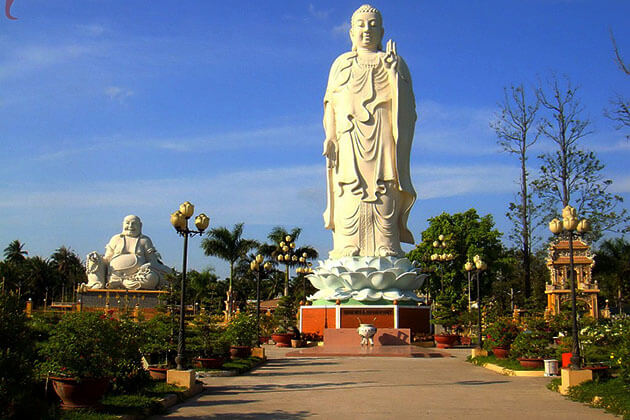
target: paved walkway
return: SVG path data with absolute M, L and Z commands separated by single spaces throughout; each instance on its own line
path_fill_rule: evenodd
M 384 358 L 372 357 L 324 358 L 320 359 L 283 357 L 287 350 L 266 347 L 270 359 L 265 365 L 244 376 L 205 379 L 208 388 L 203 394 L 173 408 L 170 414 L 153 419 L 294 419 L 310 418 L 331 419 L 418 419 L 422 418 L 443 419 L 500 419 L 519 420 L 550 419 L 591 420 L 616 418 L 600 410 L 570 401 L 544 387 L 549 378 L 506 377 L 465 362 L 470 350 L 449 350 L 456 357 L 448 358 Z

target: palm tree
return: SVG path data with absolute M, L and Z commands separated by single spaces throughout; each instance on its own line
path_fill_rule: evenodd
M 283 226 L 275 226 L 267 237 L 271 242 L 271 244 L 264 244 L 259 248 L 260 252 L 271 258 L 274 261 L 282 261 L 285 265 L 285 273 L 284 296 L 287 296 L 289 292 L 289 268 L 300 264 L 299 259 L 301 256 L 306 255 L 305 259 L 313 259 L 318 257 L 318 252 L 311 246 L 307 245 L 297 248 L 291 248 L 287 251 L 288 243 L 295 243 L 303 230 L 297 226 L 288 232 Z M 286 255 L 290 255 L 291 258 L 286 258 Z
M 234 224 L 232 231 L 225 227 L 219 227 L 211 229 L 208 233 L 208 238 L 202 239 L 201 246 L 206 256 L 214 256 L 227 261 L 230 265 L 229 292 L 231 296 L 235 264 L 240 259 L 246 257 L 248 252 L 259 245 L 257 241 L 249 239 L 242 238 L 243 227 L 243 223 Z
M 600 275 L 601 280 L 600 284 L 605 291 L 606 288 L 610 296 L 615 296 L 619 313 L 622 313 L 622 306 L 624 298 L 630 291 L 630 243 L 621 238 L 607 239 L 601 244 L 595 258 L 594 275 Z
M 9 244 L 4 250 L 4 256 L 6 261 L 12 263 L 18 263 L 23 262 L 28 254 L 28 251 L 23 249 L 25 245 L 16 239 Z
M 80 257 L 70 249 L 64 246 L 60 246 L 50 257 L 50 266 L 59 273 L 62 286 L 62 297 L 65 293 L 65 286 L 75 286 L 78 282 L 82 282 L 86 281 L 84 269 Z M 72 289 L 75 290 L 76 286 Z

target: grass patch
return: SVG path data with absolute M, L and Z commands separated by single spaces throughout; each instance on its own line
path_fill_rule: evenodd
M 225 370 L 235 370 L 240 373 L 244 373 L 250 370 L 260 364 L 264 360 L 257 357 L 249 357 L 244 359 L 237 358 L 227 362 L 223 364 L 222 368 Z
M 492 355 L 487 356 L 481 356 L 473 358 L 470 355 L 467 359 L 467 361 L 476 365 L 482 366 L 489 363 L 505 368 L 517 371 L 543 371 L 545 368 L 526 368 L 520 365 L 519 361 L 514 359 L 499 359 Z
M 621 378 L 614 378 L 614 379 L 594 381 L 589 381 L 569 389 L 569 398 L 573 400 L 589 404 L 595 407 L 603 408 L 607 411 L 617 415 L 622 415 L 624 420 L 630 420 L 630 385 L 624 383 Z
M 70 410 L 66 411 L 60 410 L 56 418 L 63 420 L 111 420 L 118 419 L 122 415 L 128 415 L 147 416 L 161 413 L 163 408 L 159 400 L 169 394 L 176 394 L 179 401 L 183 400 L 183 393 L 187 389 L 162 382 L 154 382 L 148 384 L 138 392 L 133 394 L 109 394 L 105 396 L 101 402 L 103 408 L 99 410 Z

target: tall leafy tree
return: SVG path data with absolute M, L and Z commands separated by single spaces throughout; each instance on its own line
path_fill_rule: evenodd
M 536 95 L 533 99 L 527 97 L 524 87 L 520 84 L 504 90 L 504 99 L 500 106 L 500 111 L 491 125 L 497 135 L 499 144 L 505 152 L 516 156 L 520 165 L 520 190 L 517 195 L 517 202 L 509 202 L 508 218 L 515 223 L 514 231 L 510 236 L 520 247 L 523 272 L 523 284 L 525 296 L 529 297 L 531 293 L 531 270 L 530 265 L 532 245 L 532 219 L 535 215 L 536 209 L 529 191 L 529 174 L 527 166 L 529 148 L 535 144 L 541 131 L 537 128 L 537 113 L 541 103 Z
M 630 243 L 620 237 L 613 239 L 608 239 L 602 242 L 595 257 L 594 275 L 598 279 L 599 285 L 605 295 L 616 301 L 616 306 L 620 311 L 630 295 Z
M 441 288 L 441 283 L 440 279 L 443 275 L 445 287 L 450 286 L 459 293 L 463 293 L 467 288 L 467 273 L 464 268 L 465 261 L 472 261 L 473 255 L 480 255 L 488 265 L 488 271 L 482 275 L 482 286 L 483 294 L 487 294 L 490 289 L 491 279 L 496 278 L 497 272 L 505 265 L 503 261 L 504 251 L 500 239 L 502 235 L 494 226 L 494 221 L 491 215 L 480 217 L 475 209 L 470 209 L 465 212 L 450 214 L 444 212 L 438 216 L 428 219 L 429 225 L 427 229 L 422 232 L 422 241 L 411 251 L 407 255 L 410 260 L 419 262 L 422 267 L 431 269 L 436 275 L 428 279 L 422 287 L 434 297 Z M 454 255 L 453 261 L 439 264 L 431 261 L 430 256 L 437 251 L 432 246 L 434 241 L 438 240 L 439 235 L 444 235 L 448 245 L 445 251 Z
M 74 287 L 75 289 L 78 284 L 87 280 L 84 268 L 80 258 L 77 254 L 67 247 L 62 246 L 54 251 L 50 258 L 50 267 L 58 272 L 61 285 L 63 289 Z
M 260 248 L 261 253 L 269 257 L 274 261 L 277 261 L 278 256 L 287 254 L 279 244 L 286 242 L 286 237 L 291 236 L 291 242 L 296 243 L 302 231 L 300 227 L 295 227 L 288 232 L 283 226 L 275 226 L 266 238 L 272 243 L 263 245 Z M 312 246 L 304 245 L 290 250 L 290 253 L 296 256 L 298 260 L 292 259 L 289 260 L 283 259 L 282 263 L 285 264 L 285 273 L 284 296 L 287 296 L 289 292 L 289 276 L 290 268 L 300 264 L 299 257 L 305 254 L 307 259 L 314 259 L 318 257 L 318 252 Z
M 594 242 L 599 239 L 604 231 L 628 230 L 629 217 L 626 209 L 617 209 L 623 201 L 621 196 L 615 195 L 607 191 L 613 181 L 604 177 L 602 173 L 604 166 L 593 152 L 580 148 L 580 140 L 590 134 L 590 120 L 581 118 L 584 110 L 577 95 L 578 89 L 567 79 L 560 81 L 555 77 L 549 84 L 548 90 L 539 88 L 537 94 L 543 108 L 547 111 L 547 115 L 543 117 L 542 128 L 543 135 L 553 143 L 557 150 L 539 156 L 543 163 L 540 169 L 540 175 L 532 184 L 546 211 L 545 220 L 550 220 L 563 208 L 570 204 L 576 208 L 580 216 L 590 219 L 593 227 L 588 239 Z
M 233 286 L 235 265 L 238 260 L 247 256 L 248 252 L 259 245 L 257 241 L 248 239 L 242 237 L 244 223 L 237 223 L 231 231 L 226 227 L 219 227 L 211 229 L 207 234 L 208 237 L 202 240 L 201 246 L 206 256 L 214 256 L 227 261 L 230 266 L 229 291 L 231 294 Z
M 4 256 L 6 261 L 10 263 L 20 263 L 26 260 L 28 253 L 24 248 L 25 244 L 21 243 L 20 241 L 16 239 L 9 243 L 9 244 L 4 250 Z
M 610 101 L 613 108 L 604 112 L 606 116 L 616 123 L 618 129 L 630 127 L 630 101 L 620 94 L 616 94 L 614 98 Z M 610 32 L 611 39 L 615 56 L 615 61 L 618 67 L 625 75 L 630 76 L 630 67 L 623 58 L 612 31 Z M 630 141 L 630 133 L 626 136 Z

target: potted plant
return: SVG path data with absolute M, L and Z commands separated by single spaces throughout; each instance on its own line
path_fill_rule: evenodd
M 62 400 L 61 408 L 87 408 L 96 406 L 108 388 L 117 371 L 117 364 L 123 362 L 123 352 L 120 345 L 122 338 L 118 330 L 118 321 L 102 314 L 86 312 L 67 313 L 52 330 L 48 341 L 41 346 L 40 355 L 44 360 L 39 366 L 40 373 L 51 380 L 56 392 Z
M 221 317 L 213 316 L 203 312 L 195 316 L 194 325 L 194 331 L 195 333 L 191 350 L 195 352 L 196 356 L 193 360 L 196 366 L 205 369 L 219 369 L 225 360 L 224 356 L 228 353 L 229 345 L 224 334 L 225 330 L 219 324 Z
M 547 327 L 544 320 L 538 319 L 531 319 L 526 321 L 526 329 L 520 332 L 511 345 L 511 355 L 516 358 L 523 367 L 532 368 L 542 368 L 544 364 L 544 359 L 553 355 L 554 351 L 550 346 L 552 335 L 551 331 Z
M 440 334 L 433 334 L 438 348 L 449 348 L 453 346 L 457 340 L 458 336 L 453 330 L 453 326 L 457 324 L 459 320 L 460 312 L 459 303 L 457 295 L 452 287 L 448 287 L 441 292 L 436 296 L 434 309 L 432 315 L 431 323 L 441 325 L 443 328 L 444 332 Z
M 485 346 L 489 349 L 491 349 L 495 357 L 502 359 L 507 358 L 511 345 L 518 335 L 520 330 L 511 318 L 499 318 L 494 322 L 486 327 L 486 333 Z
M 143 323 L 146 337 L 140 348 L 143 355 L 149 364 L 148 369 L 151 376 L 154 380 L 166 380 L 166 374 L 169 364 L 169 354 L 175 350 L 174 332 L 177 331 L 177 325 L 175 320 L 171 317 L 162 313 L 160 313 L 151 319 Z
M 295 320 L 294 316 L 295 312 L 294 305 L 289 296 L 283 296 L 280 300 L 275 310 L 273 315 L 276 326 L 272 335 L 272 338 L 277 347 L 291 347 L 291 340 L 294 336 L 293 328 L 295 327 Z
M 225 339 L 231 344 L 230 351 L 232 358 L 245 358 L 250 355 L 251 347 L 256 343 L 258 338 L 257 329 L 256 317 L 246 313 L 239 312 L 230 320 L 224 334 Z

